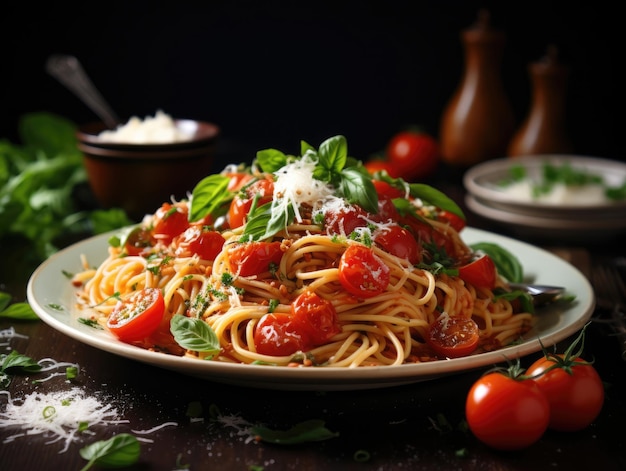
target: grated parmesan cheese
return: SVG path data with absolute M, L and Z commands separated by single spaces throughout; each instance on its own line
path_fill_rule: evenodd
M 286 165 L 275 172 L 276 180 L 274 183 L 274 200 L 278 202 L 277 211 L 284 211 L 286 214 L 290 206 L 295 210 L 295 220 L 302 223 L 302 218 L 299 211 L 299 207 L 305 203 L 315 207 L 319 205 L 333 194 L 332 187 L 321 181 L 314 178 L 313 174 L 317 163 L 316 159 L 307 152 L 302 158 L 292 163 Z
M 20 428 L 24 431 L 15 434 L 4 439 L 3 443 L 11 442 L 18 438 L 35 435 L 39 435 L 51 439 L 45 444 L 51 444 L 61 441 L 65 443 L 59 453 L 65 453 L 73 441 L 77 441 L 79 433 L 93 433 L 88 429 L 82 430 L 85 425 L 89 427 L 125 423 L 129 421 L 119 419 L 117 410 L 109 403 L 103 404 L 95 397 L 88 396 L 79 388 L 73 388 L 68 391 L 45 393 L 34 392 L 20 399 L 12 399 L 7 391 L 0 391 L 0 393 L 7 396 L 8 400 L 5 411 L 0 413 L 0 427 L 9 427 Z

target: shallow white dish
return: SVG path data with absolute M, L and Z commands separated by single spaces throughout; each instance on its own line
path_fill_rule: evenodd
M 512 211 L 492 204 L 491 201 L 485 201 L 468 193 L 465 198 L 466 206 L 472 211 L 481 216 L 491 220 L 514 232 L 517 236 L 527 236 L 545 239 L 552 239 L 587 242 L 611 239 L 626 232 L 626 217 L 615 216 L 590 220 L 588 217 L 571 217 L 567 216 L 561 217 L 525 213 Z
M 485 162 L 472 167 L 464 175 L 463 182 L 466 189 L 469 193 L 493 207 L 522 214 L 547 217 L 575 218 L 584 217 L 596 220 L 619 215 L 626 216 L 626 200 L 602 203 L 565 203 L 525 201 L 516 196 L 504 191 L 501 183 L 510 177 L 510 169 L 514 166 L 521 166 L 525 168 L 528 179 L 534 181 L 540 181 L 544 164 L 549 163 L 555 166 L 561 166 L 567 163 L 576 169 L 601 176 L 608 186 L 616 187 L 621 185 L 626 179 L 626 164 L 614 160 L 570 155 L 537 155 L 512 158 L 498 159 Z
M 75 307 L 75 290 L 63 272 L 75 273 L 81 269 L 80 257 L 83 253 L 92 264 L 100 263 L 107 256 L 107 242 L 111 234 L 99 235 L 73 245 L 59 252 L 40 265 L 31 276 L 27 288 L 28 300 L 41 319 L 57 330 L 79 341 L 107 352 L 148 364 L 213 381 L 250 387 L 290 390 L 350 390 L 378 388 L 417 382 L 491 365 L 541 351 L 540 339 L 546 348 L 578 332 L 592 315 L 595 299 L 590 284 L 578 270 L 553 254 L 516 240 L 472 228 L 466 228 L 462 233 L 467 244 L 482 241 L 498 243 L 519 257 L 523 264 L 526 277 L 539 283 L 560 285 L 576 296 L 576 302 L 568 306 L 552 305 L 539 312 L 537 325 L 526 334 L 523 342 L 500 350 L 462 358 L 407 365 L 350 369 L 342 368 L 295 368 L 221 363 L 197 360 L 149 351 L 120 342 L 107 332 L 88 327 L 78 321 L 79 315 Z

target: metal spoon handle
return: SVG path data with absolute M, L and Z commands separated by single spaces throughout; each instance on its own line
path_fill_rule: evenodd
M 120 120 L 103 98 L 85 72 L 79 61 L 74 56 L 57 54 L 50 56 L 46 63 L 46 71 L 78 96 L 94 113 L 100 117 L 107 126 L 112 129 L 119 125 Z

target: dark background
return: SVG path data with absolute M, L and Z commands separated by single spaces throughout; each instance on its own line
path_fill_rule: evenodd
M 229 157 L 237 161 L 250 160 L 256 150 L 269 147 L 297 153 L 301 138 L 316 146 L 330 135 L 345 134 L 351 155 L 362 159 L 383 148 L 391 135 L 404 125 L 417 123 L 437 136 L 442 110 L 461 78 L 464 57 L 458 33 L 473 23 L 480 7 L 490 8 L 495 25 L 506 31 L 508 39 L 502 66 L 502 79 L 519 121 L 526 115 L 530 98 L 527 64 L 542 57 L 549 43 L 559 46 L 562 58 L 572 69 L 568 89 L 568 130 L 579 154 L 624 159 L 624 73 L 620 66 L 624 59 L 623 16 L 618 12 L 619 2 L 521 1 L 377 1 L 241 2 L 220 0 L 200 2 L 85 2 L 72 4 L 16 2 L 3 6 L 0 33 L 0 137 L 17 140 L 17 118 L 24 112 L 45 110 L 60 114 L 81 125 L 98 118 L 67 89 L 43 70 L 46 59 L 52 53 L 74 54 L 121 118 L 153 115 L 158 108 L 178 118 L 195 118 L 214 122 L 222 127 L 224 142 L 232 151 Z

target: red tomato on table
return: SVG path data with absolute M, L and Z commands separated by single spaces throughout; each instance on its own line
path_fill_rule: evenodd
M 491 447 L 502 450 L 517 450 L 525 448 L 537 441 L 544 434 L 547 429 L 550 417 L 550 407 L 547 399 L 533 380 L 516 379 L 499 372 L 491 372 L 481 377 L 472 385 L 466 400 L 466 418 L 469 427 L 473 434 L 480 440 Z
M 114 309 L 109 316 L 107 322 L 107 326 L 111 332 L 123 342 L 132 342 L 141 340 L 151 335 L 157 329 L 163 318 L 165 307 L 164 299 L 160 289 L 156 288 L 146 288 L 132 294 L 128 298 L 118 301 Z
M 558 366 L 566 355 L 559 355 L 555 357 L 543 357 L 535 361 L 526 371 L 526 375 L 531 376 L 540 389 L 546 396 L 550 405 L 550 420 L 549 427 L 554 430 L 565 431 L 575 431 L 582 430 L 593 422 L 601 411 L 604 401 L 604 386 L 599 375 L 593 366 L 579 357 L 567 359 L 565 363 Z

